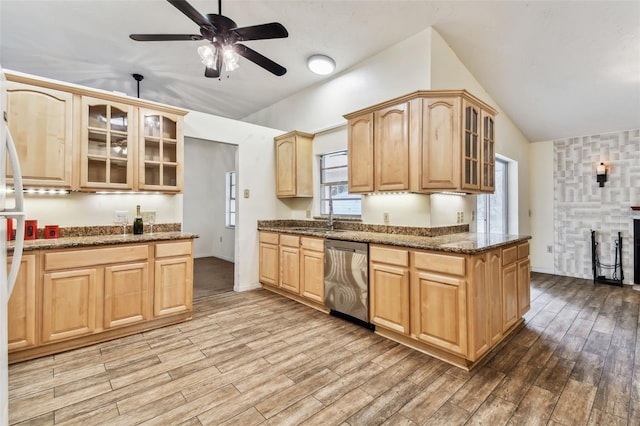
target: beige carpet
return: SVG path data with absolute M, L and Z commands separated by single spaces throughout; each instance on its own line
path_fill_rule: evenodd
M 234 263 L 214 257 L 194 258 L 194 275 L 193 298 L 196 299 L 224 292 L 233 291 Z

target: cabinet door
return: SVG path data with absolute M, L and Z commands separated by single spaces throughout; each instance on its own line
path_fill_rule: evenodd
M 7 82 L 7 103 L 8 125 L 15 143 L 20 163 L 24 186 L 71 188 L 72 164 L 72 119 L 73 115 L 72 102 L 73 95 L 70 93 L 12 82 Z M 8 182 L 12 182 L 12 172 L 7 160 L 7 174 Z
M 468 305 L 467 329 L 468 335 L 468 360 L 475 361 L 491 347 L 490 332 L 490 286 L 488 273 L 489 259 L 487 254 L 473 256 L 471 259 L 471 270 L 467 279 Z
M 414 309 L 418 309 L 418 320 L 414 327 L 413 334 L 420 340 L 458 354 L 467 355 L 467 333 L 466 284 L 463 279 L 417 270 L 411 279 L 415 281 L 413 287 L 418 293 L 412 295 L 414 302 Z
M 369 113 L 349 120 L 348 125 L 348 184 L 350 193 L 365 193 L 374 191 L 374 142 L 373 113 Z
M 179 257 L 177 258 L 168 258 L 155 261 L 155 267 L 154 282 L 155 286 L 154 293 L 154 317 L 192 311 L 193 285 L 193 261 L 191 257 Z
M 278 268 L 279 270 L 278 253 L 279 250 L 277 245 L 261 242 L 259 246 L 259 281 L 264 284 L 275 286 L 278 286 Z
M 85 269 L 48 273 L 44 274 L 42 309 L 42 342 L 52 342 L 95 333 L 97 326 L 96 316 L 97 300 L 97 292 L 100 285 L 100 275 L 95 267 Z
M 480 185 L 480 108 L 463 99 L 463 119 L 462 162 L 462 184 L 460 188 L 473 191 L 479 191 Z
M 516 263 L 512 263 L 502 268 L 502 301 L 503 321 L 502 328 L 504 334 L 512 325 L 516 323 L 519 317 L 518 300 L 517 266 L 517 265 Z
M 494 123 L 494 117 L 483 110 L 481 115 L 482 121 L 482 138 L 481 161 L 482 166 L 480 188 L 484 192 L 494 192 L 495 188 L 495 146 Z
M 299 294 L 300 290 L 300 248 L 281 246 L 279 254 L 280 260 L 280 275 L 279 286 L 284 289 L 294 293 Z
M 400 191 L 409 190 L 409 103 L 404 103 L 378 110 L 374 114 L 374 129 L 375 191 Z
M 139 155 L 138 184 L 140 189 L 169 192 L 180 192 L 183 187 L 183 155 L 184 150 L 183 125 L 183 118 L 177 115 L 145 109 L 140 109 L 139 114 L 139 125 L 138 129 L 139 137 L 138 143 L 139 147 Z
M 460 181 L 460 102 L 459 98 L 423 99 L 423 121 L 421 142 L 420 177 L 420 190 L 439 189 L 457 189 Z
M 83 96 L 82 100 L 80 186 L 84 188 L 103 189 L 133 189 L 133 163 L 136 144 L 133 135 L 133 128 L 130 124 L 133 122 L 134 108 L 129 105 Z
M 408 268 L 404 267 L 385 264 L 371 261 L 370 264 L 370 316 L 371 322 L 377 325 L 405 335 L 410 335 L 410 306 L 409 297 L 410 291 L 409 272 Z
M 518 261 L 517 265 L 518 273 L 517 271 L 518 277 L 517 276 L 518 285 L 518 305 L 519 315 L 521 316 L 528 312 L 530 308 L 530 262 L 528 258 L 524 260 Z
M 302 249 L 301 254 L 301 271 L 300 294 L 305 297 L 321 304 L 324 304 L 324 252 Z
M 14 288 L 9 298 L 7 310 L 8 328 L 8 350 L 11 351 L 28 347 L 36 344 L 36 255 L 23 255 L 21 261 L 20 268 Z M 8 266 L 11 264 L 12 258 L 8 258 Z
M 151 306 L 148 282 L 148 262 L 109 266 L 105 268 L 104 307 L 104 328 L 110 328 L 130 324 L 147 320 L 151 318 Z
M 296 177 L 296 168 L 295 137 L 292 136 L 285 139 L 276 141 L 276 193 L 277 197 L 295 196 L 297 184 Z
M 502 292 L 501 269 L 501 261 L 500 250 L 495 250 L 488 253 L 487 275 L 487 279 L 489 298 L 489 327 L 491 342 L 492 345 L 498 342 L 502 337 Z

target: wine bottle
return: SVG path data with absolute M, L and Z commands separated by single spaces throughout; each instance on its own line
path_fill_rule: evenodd
M 133 224 L 133 234 L 135 235 L 139 235 L 143 234 L 143 221 L 140 210 L 140 205 L 136 205 L 136 215 Z

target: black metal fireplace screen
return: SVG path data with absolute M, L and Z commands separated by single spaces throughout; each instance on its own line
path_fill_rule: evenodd
M 591 230 L 592 263 L 593 275 L 593 280 L 594 284 L 599 283 L 614 285 L 622 287 L 624 276 L 622 262 L 622 241 L 621 232 L 618 232 L 618 237 L 615 243 L 615 259 L 613 264 L 605 264 L 600 262 L 598 254 L 598 244 L 596 241 L 595 231 Z M 605 275 L 601 275 L 603 270 L 612 270 L 612 274 L 610 278 Z
M 636 284 L 640 284 L 640 219 L 635 219 L 634 222 L 634 282 Z

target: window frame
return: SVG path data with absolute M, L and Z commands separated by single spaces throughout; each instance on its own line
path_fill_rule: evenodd
M 236 171 L 229 171 L 225 173 L 225 197 L 226 201 L 225 206 L 225 226 L 228 228 L 235 228 L 236 224 L 236 214 L 237 192 L 237 175 Z
M 345 169 L 345 176 L 348 176 L 348 151 L 346 149 L 319 154 L 319 182 L 320 190 L 319 194 L 320 212 L 321 217 L 329 217 L 329 200 L 333 202 L 334 217 L 357 218 L 361 218 L 362 212 L 362 198 L 361 194 L 351 194 L 346 198 L 335 198 L 333 195 L 332 187 L 336 187 L 346 185 L 348 190 L 348 180 L 334 181 L 324 182 L 325 170 L 334 170 Z M 336 202 L 345 201 L 357 201 L 359 202 L 359 213 L 353 214 L 336 213 Z M 344 156 L 345 160 L 345 165 L 332 166 L 326 167 L 325 164 L 329 156 Z M 327 192 L 329 197 L 324 197 Z M 324 190 L 328 187 L 328 191 Z

